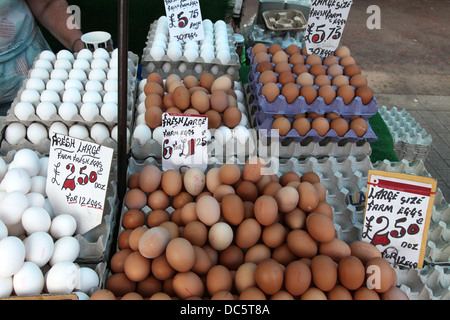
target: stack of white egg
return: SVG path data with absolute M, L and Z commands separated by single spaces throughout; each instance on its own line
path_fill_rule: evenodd
M 44 293 L 57 294 L 66 294 L 76 291 L 80 298 L 85 298 L 89 293 L 90 289 L 99 285 L 99 278 L 96 272 L 90 268 L 80 267 L 74 263 L 80 252 L 80 246 L 78 241 L 74 236 L 77 226 L 75 218 L 68 214 L 55 215 L 46 194 L 46 185 L 48 157 L 39 157 L 37 153 L 29 149 L 21 149 L 15 153 L 11 162 L 7 164 L 4 159 L 0 157 L 0 298 L 8 297 L 14 294 L 18 296 L 37 295 Z
M 230 42 L 227 25 L 223 20 L 219 20 L 213 23 L 208 18 L 202 21 L 204 32 L 204 39 L 200 41 L 186 41 L 183 45 L 180 41 L 170 40 L 167 17 L 162 15 L 157 21 L 153 37 L 150 48 L 150 54 L 155 61 L 160 61 L 165 54 L 172 61 L 180 61 L 181 57 L 185 58 L 187 62 L 195 62 L 200 56 L 205 63 L 212 63 L 215 58 L 219 59 L 220 63 L 227 64 L 231 61 L 231 53 L 234 48 L 230 47 Z

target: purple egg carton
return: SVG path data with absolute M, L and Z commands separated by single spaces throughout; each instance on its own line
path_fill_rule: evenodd
M 302 136 L 293 128 L 284 136 L 278 135 L 280 140 L 281 141 L 290 138 L 297 142 L 301 142 L 307 139 L 317 143 L 326 140 L 333 142 L 357 142 L 363 140 L 370 142 L 379 140 L 368 122 L 368 128 L 365 134 L 361 137 L 357 136 L 354 130 L 350 130 L 343 136 L 338 135 L 335 130 L 331 129 L 324 135 L 321 137 L 315 129 L 310 129 L 306 135 Z M 272 134 L 272 125 L 274 118 L 270 115 L 265 114 L 262 110 L 255 111 L 255 120 L 259 134 L 265 137 L 270 137 Z M 287 117 L 291 122 L 291 125 L 293 121 L 293 117 Z

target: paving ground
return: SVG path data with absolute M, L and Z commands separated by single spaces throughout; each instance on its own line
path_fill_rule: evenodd
M 446 200 L 450 202 L 450 125 L 450 65 L 448 55 L 450 51 L 450 21 L 450 0 L 354 0 L 350 12 L 341 43 L 349 47 L 353 56 L 361 67 L 362 73 L 366 75 L 380 106 L 395 107 L 407 110 L 433 138 L 431 149 L 425 162 L 426 169 L 436 180 Z M 244 0 L 242 23 L 251 20 L 257 11 L 259 0 Z M 366 13 L 369 5 L 377 5 L 380 10 L 380 29 L 368 29 L 367 23 L 373 12 Z

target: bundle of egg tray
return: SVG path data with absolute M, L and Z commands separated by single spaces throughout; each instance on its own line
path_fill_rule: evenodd
M 77 234 L 77 221 L 70 213 L 55 214 L 46 193 L 47 168 L 48 158 L 28 149 L 22 149 L 18 151 L 12 151 L 0 160 L 0 298 L 17 297 L 46 294 L 67 294 L 73 291 L 81 298 L 86 298 L 92 288 L 99 287 L 101 274 L 105 269 L 105 262 L 100 259 L 106 251 L 106 239 L 101 239 L 108 237 L 110 214 L 114 215 L 115 201 L 111 201 L 112 187 L 108 193 L 108 202 L 105 207 L 105 213 L 101 228 L 105 233 L 100 235 L 94 229 L 89 236 Z M 78 269 L 79 281 L 66 281 L 69 276 Z
M 288 137 L 300 141 L 310 137 L 318 141 L 323 138 L 328 137 L 334 141 L 347 140 L 355 141 L 365 139 L 372 141 L 377 139 L 368 122 L 369 118 L 377 112 L 378 107 L 371 88 L 367 86 L 367 80 L 351 55 L 349 49 L 345 47 L 338 48 L 335 55 L 325 58 L 315 55 L 305 55 L 299 46 L 294 45 L 284 48 L 277 44 L 269 46 L 259 43 L 247 50 L 253 67 L 249 74 L 249 88 L 254 99 L 253 104 L 257 107 L 255 114 L 260 130 L 279 129 L 280 140 Z
M 303 299 L 406 299 L 405 294 L 397 287 L 392 266 L 381 257 L 381 253 L 371 244 L 356 241 L 349 244 L 335 237 L 334 213 L 327 201 L 327 190 L 319 175 L 311 171 L 291 171 L 289 166 L 283 167 L 276 173 L 261 175 L 261 168 L 267 168 L 264 160 L 256 158 L 241 165 L 232 163 L 211 167 L 204 173 L 196 168 L 190 168 L 183 175 L 173 170 L 162 172 L 157 164 L 150 160 L 129 170 L 128 188 L 125 198 L 116 252 L 111 260 L 111 271 L 102 288 L 92 295 L 92 299 L 162 298 L 169 299 L 205 298 L 210 299 Z M 387 283 L 379 288 L 371 289 L 364 285 L 365 266 L 377 264 L 381 269 L 381 276 Z M 352 274 L 348 278 L 343 276 L 344 270 Z M 172 286 L 163 285 L 172 278 Z M 218 259 L 212 262 L 210 256 L 214 256 Z M 297 278 L 299 272 L 306 276 Z
M 219 20 L 213 23 L 208 19 L 203 20 L 202 23 L 204 30 L 204 39 L 200 41 L 195 41 L 191 40 L 184 43 L 177 41 L 169 40 L 168 23 L 166 16 L 162 16 L 150 26 L 150 30 L 147 39 L 147 45 L 144 49 L 142 60 L 143 67 L 142 76 L 145 77 L 156 70 L 161 71 L 165 77 L 172 73 L 180 75 L 187 75 L 191 74 L 198 77 L 205 72 L 210 72 L 217 76 L 228 74 L 232 76 L 235 80 L 239 80 L 239 71 L 240 65 L 239 58 L 235 51 L 234 36 L 231 26 L 227 25 L 223 20 Z
M 381 106 L 379 112 L 386 124 L 392 136 L 394 143 L 394 149 L 398 158 L 400 159 L 413 160 L 425 160 L 431 147 L 432 142 L 432 138 L 422 126 L 404 109 L 399 110 L 396 106 L 389 109 L 385 106 Z
M 162 122 L 162 112 L 173 113 L 200 114 L 208 116 L 209 141 L 208 150 L 216 154 L 228 153 L 223 151 L 223 146 L 226 146 L 226 150 L 230 149 L 243 150 L 245 155 L 255 152 L 256 139 L 250 131 L 242 84 L 227 75 L 216 77 L 210 73 L 205 73 L 198 78 L 192 75 L 182 78 L 176 74 L 171 74 L 165 80 L 159 73 L 152 73 L 138 84 L 138 98 L 135 113 L 136 117 L 132 137 L 132 154 L 140 160 L 150 156 L 161 158 Z
M 450 244 L 449 246 L 450 234 L 449 228 L 450 222 L 450 206 L 445 200 L 440 189 L 437 188 L 432 210 L 425 253 L 425 261 L 432 264 L 446 264 L 450 263 Z M 392 172 L 403 173 L 432 178 L 426 169 L 422 160 L 409 161 L 403 158 L 400 162 L 392 163 L 388 160 L 380 161 L 374 164 L 373 165 L 374 169 L 383 171 Z

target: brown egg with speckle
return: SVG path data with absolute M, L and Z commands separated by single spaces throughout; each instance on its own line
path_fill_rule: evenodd
M 358 137 L 362 137 L 367 131 L 368 129 L 368 125 L 366 120 L 362 118 L 356 118 L 350 121 L 350 130 L 353 130 L 356 134 Z

